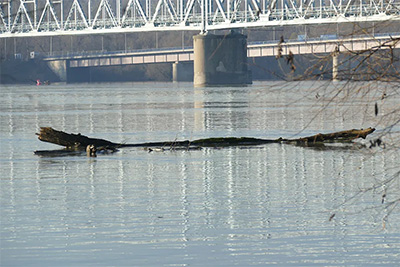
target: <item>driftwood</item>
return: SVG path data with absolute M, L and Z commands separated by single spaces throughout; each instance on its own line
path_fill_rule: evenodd
M 90 138 L 79 133 L 77 134 L 70 134 L 60 131 L 55 130 L 50 127 L 41 127 L 40 132 L 36 134 L 41 141 L 48 142 L 59 145 L 64 146 L 69 149 L 79 149 L 83 147 L 85 150 L 88 145 L 93 144 L 98 147 L 103 146 L 117 147 L 120 144 L 111 142 L 106 140 L 100 139 Z
M 152 148 L 157 147 L 174 149 L 178 148 L 195 149 L 203 147 L 217 147 L 240 146 L 251 146 L 272 143 L 286 143 L 307 146 L 319 146 L 324 144 L 333 142 L 348 143 L 358 138 L 364 138 L 376 130 L 374 128 L 362 129 L 355 129 L 325 134 L 320 133 L 312 136 L 293 139 L 265 139 L 246 137 L 231 137 L 211 138 L 201 139 L 190 141 L 188 140 L 182 141 L 152 142 L 132 144 L 115 143 L 103 139 L 91 138 L 80 134 L 70 134 L 60 131 L 55 130 L 50 127 L 41 127 L 40 132 L 36 134 L 39 140 L 63 146 L 66 148 L 62 150 L 57 150 L 57 155 L 68 155 L 68 153 L 79 154 L 83 151 L 85 151 L 87 146 L 94 145 L 97 149 L 97 151 L 114 152 L 119 148 L 128 147 L 143 147 Z M 35 151 L 35 154 L 42 155 L 51 154 L 51 151 Z
M 365 139 L 367 135 L 368 135 L 375 131 L 375 129 L 370 127 L 371 128 L 363 129 L 355 129 L 337 132 L 325 134 L 320 133 L 312 136 L 300 138 L 292 140 L 287 140 L 287 142 L 294 142 L 298 144 L 311 144 L 329 142 L 351 142 L 356 139 L 359 138 Z

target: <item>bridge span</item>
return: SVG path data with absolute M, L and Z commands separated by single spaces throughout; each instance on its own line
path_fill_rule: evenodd
M 109 33 L 190 30 L 199 31 L 246 28 L 255 28 L 277 26 L 334 23 L 380 21 L 400 20 L 400 0 L 305 0 L 160 0 L 26 0 L 0 0 L 0 38 L 35 36 L 44 36 L 102 34 Z
M 127 51 L 112 51 L 62 54 L 56 55 L 48 55 L 43 59 L 46 61 L 68 60 L 70 68 L 107 66 L 140 64 L 163 63 L 186 62 L 194 60 L 193 48 L 167 48 L 165 49 Z M 394 33 L 392 34 L 385 34 L 377 36 L 365 36 L 329 39 L 310 39 L 301 41 L 297 40 L 289 40 L 279 45 L 282 49 L 281 55 L 288 55 L 290 50 L 294 54 L 321 54 L 319 53 L 329 54 L 335 52 L 336 48 L 343 52 L 350 51 L 358 51 L 370 49 L 392 40 L 400 38 L 400 33 Z M 256 42 L 247 44 L 247 57 L 260 57 L 277 56 L 278 41 Z M 393 47 L 400 48 L 400 42 L 395 42 Z
M 276 41 L 272 42 L 261 42 L 249 43 L 247 46 L 247 56 L 251 58 L 262 57 L 268 57 L 280 55 L 284 56 L 290 53 L 294 55 L 317 54 L 324 54 L 345 53 L 349 51 L 355 52 L 377 48 L 381 49 L 396 48 L 400 48 L 400 33 L 393 33 L 376 36 L 364 36 L 329 39 L 313 39 L 298 41 L 300 40 L 290 40 L 280 43 Z M 67 69 L 127 65 L 162 63 L 169 63 L 176 64 L 194 61 L 194 52 L 193 48 L 170 48 L 166 49 L 131 51 L 95 52 L 52 55 L 45 56 L 43 60 L 47 62 L 53 69 L 62 76 L 67 74 Z

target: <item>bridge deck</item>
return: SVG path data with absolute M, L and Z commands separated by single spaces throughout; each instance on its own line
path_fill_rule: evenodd
M 290 52 L 295 55 L 308 54 L 332 53 L 338 48 L 341 52 L 352 51 L 360 51 L 379 47 L 383 49 L 389 48 L 388 43 L 394 48 L 400 48 L 400 33 L 394 33 L 381 36 L 370 36 L 334 39 L 325 40 L 319 39 L 300 41 L 291 40 L 280 45 L 276 42 L 260 42 L 248 44 L 248 57 L 256 57 L 277 56 L 279 46 L 282 48 L 281 55 L 286 55 Z M 87 67 L 142 64 L 184 62 L 194 61 L 193 48 L 170 48 L 170 49 L 136 51 L 129 51 L 125 52 L 121 51 L 94 53 L 86 53 L 52 56 L 48 56 L 43 59 L 46 61 L 50 61 L 69 60 L 69 67 L 73 68 L 80 67 Z M 383 46 L 381 44 L 388 44 Z

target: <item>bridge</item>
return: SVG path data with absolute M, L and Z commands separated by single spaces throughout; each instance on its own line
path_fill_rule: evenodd
M 400 38 L 400 33 L 385 33 L 387 34 L 356 36 L 340 38 L 336 36 L 325 37 L 302 40 L 288 40 L 279 45 L 277 41 L 254 42 L 247 45 L 247 57 L 257 57 L 278 56 L 278 46 L 282 48 L 281 55 L 288 55 L 289 51 L 293 54 L 329 54 L 334 52 L 338 48 L 342 51 L 359 51 L 371 49 L 391 40 Z M 42 54 L 41 56 L 46 61 L 69 60 L 69 68 L 109 66 L 142 64 L 161 63 L 188 62 L 194 60 L 193 47 L 185 48 L 170 48 L 124 51 L 94 51 L 74 53 L 56 53 Z M 393 42 L 392 48 L 400 48 L 400 42 Z
M 400 0 L 152 0 L 25 0 L 0 0 L 0 38 L 35 36 L 48 36 L 90 34 L 103 34 L 107 33 L 188 30 L 200 31 L 230 29 L 267 27 L 276 26 L 356 22 L 400 20 Z
M 258 57 L 275 57 L 279 54 L 284 56 L 290 53 L 294 55 L 315 54 L 332 54 L 336 52 L 343 52 L 350 51 L 354 52 L 367 50 L 379 47 L 382 49 L 395 49 L 400 48 L 400 33 L 386 33 L 386 34 L 343 37 L 332 36 L 326 37 L 303 40 L 289 40 L 279 44 L 278 41 L 256 42 L 247 44 L 247 57 L 253 58 Z M 179 63 L 194 62 L 194 52 L 193 47 L 183 48 L 153 49 L 129 51 L 104 51 L 80 53 L 65 53 L 41 55 L 53 69 L 57 73 L 66 81 L 67 69 L 127 65 L 161 63 L 172 63 L 176 69 Z M 173 79 L 179 81 L 177 70 L 173 70 Z M 186 69 L 190 67 L 193 71 L 193 66 L 185 66 Z M 280 47 L 280 52 L 277 51 Z

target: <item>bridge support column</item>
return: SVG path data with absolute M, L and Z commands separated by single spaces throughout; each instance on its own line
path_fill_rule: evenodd
M 59 77 L 60 81 L 65 82 L 67 82 L 67 73 L 69 66 L 69 62 L 66 60 L 56 60 L 52 61 L 47 61 L 47 64 L 52 71 Z
M 194 36 L 194 86 L 222 85 L 241 84 L 251 84 L 251 76 L 248 70 L 247 57 L 247 36 L 238 33 L 232 32 L 226 35 L 202 34 Z
M 193 63 L 189 62 L 174 62 L 172 66 L 172 70 L 173 82 L 189 82 L 193 81 L 193 73 L 194 75 L 193 68 Z
M 336 48 L 335 52 L 332 53 L 332 81 L 338 81 L 339 79 L 339 54 L 340 56 L 339 50 L 340 49 Z

